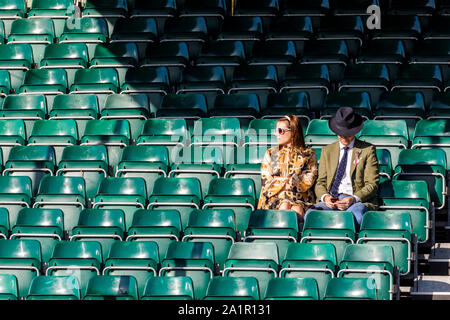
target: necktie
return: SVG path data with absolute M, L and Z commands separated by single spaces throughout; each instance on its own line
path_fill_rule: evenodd
M 339 163 L 337 171 L 332 186 L 330 190 L 330 194 L 334 197 L 338 197 L 338 189 L 344 175 L 346 169 L 347 163 L 348 153 L 349 147 L 347 146 L 345 147 L 344 148 L 344 153 L 342 158 L 340 162 Z

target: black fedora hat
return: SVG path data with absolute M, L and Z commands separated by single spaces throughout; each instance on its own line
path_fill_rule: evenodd
M 354 113 L 354 110 L 350 107 L 342 107 L 337 110 L 335 115 L 329 120 L 329 127 L 332 131 L 338 135 L 343 136 L 353 136 L 357 134 L 361 129 L 363 125 L 363 118 L 358 114 Z

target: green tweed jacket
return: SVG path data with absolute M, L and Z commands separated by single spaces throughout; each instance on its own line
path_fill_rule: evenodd
M 370 210 L 377 210 L 378 204 L 377 194 L 379 181 L 379 176 L 378 161 L 376 155 L 376 149 L 372 144 L 355 139 L 352 155 L 350 171 L 354 195 L 360 198 L 361 202 L 365 204 Z M 337 168 L 339 160 L 339 142 L 335 142 L 322 148 L 317 179 L 315 187 L 315 192 L 318 203 L 324 194 L 329 194 Z

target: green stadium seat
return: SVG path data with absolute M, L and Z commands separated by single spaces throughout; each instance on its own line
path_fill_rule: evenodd
M 22 208 L 18 214 L 16 224 L 12 227 L 10 239 L 30 239 L 39 241 L 41 247 L 42 261 L 47 262 L 51 257 L 55 244 L 63 239 L 63 223 L 64 219 L 63 212 L 59 209 L 48 209 L 26 208 Z
M 380 0 L 352 0 L 348 1 L 338 0 L 334 2 L 334 9 L 331 13 L 335 16 L 364 16 L 368 15 L 366 11 L 369 6 L 374 5 L 380 7 Z
M 175 148 L 171 151 L 170 171 L 167 177 L 183 178 L 188 177 L 197 178 L 200 182 L 202 193 L 202 197 L 206 196 L 212 180 L 220 177 L 224 160 L 223 152 L 221 147 L 212 145 L 208 146 L 195 146 Z
M 122 94 L 112 94 L 107 96 L 105 104 L 101 110 L 100 120 L 123 119 L 128 121 L 130 125 L 131 135 L 131 139 L 136 139 L 141 132 L 145 121 L 149 118 L 150 110 L 149 102 L 147 96 L 143 94 L 128 95 Z
M 326 99 L 324 108 L 321 113 L 321 119 L 328 119 L 335 115 L 338 109 L 345 106 L 351 107 L 366 120 L 371 119 L 372 111 L 372 106 L 369 93 L 362 91 L 360 92 L 344 92 L 330 93 Z
M 124 42 L 131 42 L 136 44 L 139 51 L 140 56 L 144 56 L 146 45 L 153 42 L 157 41 L 158 33 L 156 21 L 154 18 L 142 17 L 136 17 L 131 19 L 126 18 L 122 18 L 118 19 L 115 23 L 114 28 L 111 35 L 111 43 Z
M 72 276 L 39 276 L 32 280 L 26 300 L 80 300 L 80 289 L 78 281 L 76 277 Z
M 85 0 L 82 12 L 82 17 L 99 18 L 104 18 L 108 25 L 109 34 L 111 37 L 112 30 L 118 19 L 124 19 L 128 14 L 128 8 L 126 0 L 112 0 L 114 1 L 106 0 Z
M 337 39 L 338 40 L 334 40 L 322 41 L 324 40 L 309 41 L 305 46 L 304 53 L 301 59 L 299 60 L 301 64 L 327 64 L 329 71 L 331 81 L 338 81 L 342 80 L 345 68 L 349 62 L 349 53 L 346 41 Z
M 57 44 L 50 44 L 46 46 L 43 57 L 40 63 L 40 69 L 55 69 L 62 68 L 66 71 L 69 84 L 73 83 L 76 70 L 87 68 L 88 62 L 88 51 L 85 43 L 59 43 Z
M 276 127 L 277 119 L 253 119 L 249 124 L 247 130 L 244 135 L 244 141 L 243 146 L 249 145 L 252 146 L 259 145 L 263 146 L 272 145 L 277 145 L 278 142 L 274 134 Z
M 247 276 L 249 277 L 216 277 L 212 278 L 208 286 L 206 295 L 202 300 L 259 300 L 260 298 L 258 282 L 255 277 Z
M 104 18 L 74 17 L 72 19 L 68 19 L 64 27 L 63 32 L 59 40 L 60 43 L 68 43 L 79 42 L 86 43 L 88 50 L 88 56 L 93 56 L 95 45 L 99 43 L 106 43 L 108 36 L 108 25 Z
M 399 281 L 397 271 L 394 267 L 398 257 L 390 245 L 375 244 L 369 241 L 370 244 L 363 244 L 351 245 L 347 247 L 342 261 L 339 266 L 339 271 L 336 277 L 345 278 L 362 278 L 375 279 L 379 300 L 394 300 L 394 294 L 398 294 L 397 286 Z
M 204 16 L 208 27 L 209 33 L 215 35 L 219 29 L 220 25 L 227 13 L 227 6 L 226 1 L 222 0 L 216 0 L 212 1 L 204 2 L 200 0 L 188 0 L 184 2 L 183 8 L 180 12 L 180 17 L 197 16 Z
M 141 61 L 141 67 L 157 67 L 164 66 L 168 68 L 170 79 L 174 80 L 179 79 L 182 71 L 186 67 L 190 64 L 190 54 L 188 46 L 185 42 L 165 42 L 156 44 L 148 43 L 145 56 Z
M 88 120 L 93 120 L 97 119 L 97 115 L 99 112 L 97 98 L 95 94 L 81 94 L 75 95 L 65 94 L 63 95 L 59 95 L 54 98 L 53 103 L 49 112 L 49 120 L 59 120 L 72 119 L 76 121 L 78 129 L 78 134 L 80 137 L 84 135 L 86 124 Z
M 445 79 L 441 68 L 439 65 L 431 64 L 408 64 L 402 66 L 399 71 L 394 82 L 393 80 L 391 91 L 418 91 L 423 93 L 426 105 L 429 105 L 434 94 L 440 92 L 443 87 L 443 83 Z
M 6 70 L 0 70 L 0 96 L 2 99 L 6 97 L 11 91 L 11 84 L 10 75 L 8 71 Z
M 8 70 L 10 75 L 10 84 L 12 89 L 17 90 L 22 84 L 25 72 L 31 69 L 33 63 L 34 63 L 31 46 L 27 43 L 23 43 L 19 44 L 6 44 L 0 46 L 0 70 Z
M 89 282 L 86 293 L 83 300 L 138 300 L 139 297 L 138 292 L 136 279 L 132 276 L 108 276 L 105 275 L 101 276 L 95 276 L 89 280 Z
M 126 228 L 130 227 L 132 222 L 132 218 L 135 211 L 139 209 L 145 209 L 145 202 L 147 198 L 147 193 L 145 181 L 143 178 L 137 177 L 106 177 L 101 182 L 96 196 L 91 206 L 95 209 L 121 209 L 124 214 L 125 224 Z
M 14 226 L 16 222 L 18 213 L 22 208 L 26 207 L 30 207 L 32 196 L 32 183 L 30 178 L 26 176 L 19 176 L 15 177 L 11 176 L 0 176 L 0 206 L 8 210 L 9 220 L 10 226 Z
M 169 245 L 166 256 L 161 263 L 161 267 L 159 272 L 159 276 L 171 277 L 174 276 L 184 276 L 191 277 L 193 283 L 194 297 L 199 300 L 205 296 L 208 284 L 210 280 L 214 275 L 214 250 L 213 245 L 209 242 L 174 242 Z
M 115 171 L 115 176 L 127 178 L 130 177 L 140 177 L 144 179 L 146 183 L 147 193 L 152 194 L 154 182 L 157 178 L 167 176 L 169 163 L 169 155 L 166 146 L 138 145 L 131 145 L 124 148 L 121 159 Z
M 391 15 L 387 15 L 383 22 L 383 26 L 381 30 L 374 30 L 371 34 L 370 39 L 377 41 L 382 40 L 388 39 L 397 40 L 401 40 L 404 42 L 406 50 L 410 52 L 421 36 L 423 31 L 423 27 L 419 18 L 417 15 L 403 15 L 397 16 Z
M 27 176 L 31 178 L 33 195 L 37 193 L 40 181 L 46 175 L 50 175 L 52 176 L 55 171 L 55 154 L 52 146 L 16 146 L 11 149 L 8 160 L 5 164 L 5 169 L 3 172 L 3 176 Z
M 119 79 L 121 82 L 125 79 L 125 75 L 128 70 L 137 66 L 139 59 L 138 48 L 136 44 L 132 42 L 127 43 L 123 42 L 113 42 L 115 43 L 103 44 L 97 44 L 95 48 L 94 54 L 90 62 L 92 68 L 115 68 L 118 74 Z
M 448 5 L 441 3 L 443 8 L 439 11 L 441 12 L 431 20 L 429 27 L 423 34 L 423 40 L 434 39 L 448 39 L 449 31 L 448 24 L 449 20 L 448 13 Z
M 190 277 L 182 277 L 184 276 L 176 277 L 177 276 L 169 277 L 161 277 L 150 277 L 147 282 L 144 293 L 141 297 L 141 300 L 194 300 L 194 294 L 192 281 Z
M 230 209 L 215 210 L 213 209 L 207 209 L 203 210 L 195 210 L 191 212 L 188 223 L 184 229 L 184 235 L 181 241 L 190 242 L 201 242 L 208 241 L 214 246 L 214 259 L 216 264 L 218 264 L 220 269 L 222 270 L 232 244 L 236 241 L 236 224 L 234 216 L 234 212 Z
M 46 276 L 75 276 L 79 282 L 80 286 L 81 296 L 85 295 L 87 286 L 89 281 L 93 276 L 102 274 L 100 272 L 102 260 L 102 248 L 99 242 L 93 241 L 60 241 L 55 245 L 52 256 L 49 262 L 49 266 L 46 270 Z
M 248 178 L 236 178 L 232 179 L 220 178 L 215 178 L 210 184 L 207 196 L 204 199 L 204 204 L 202 209 L 231 209 L 235 212 L 236 228 L 242 234 L 247 228 L 251 212 L 256 209 L 256 200 L 255 187 L 252 179 Z
M 355 222 L 352 213 L 347 211 L 328 211 L 312 210 L 306 215 L 301 237 L 301 243 L 332 243 L 336 249 L 337 262 L 339 263 L 343 256 L 346 247 L 350 244 L 355 243 L 356 239 Z
M 412 57 L 410 59 L 410 63 L 423 64 L 436 64 L 441 65 L 444 71 L 446 67 L 447 62 L 445 58 L 448 54 L 450 47 L 447 40 L 443 39 L 427 39 L 422 41 L 415 51 L 412 53 Z
M 182 94 L 178 95 L 169 93 L 162 98 L 161 106 L 156 112 L 156 118 L 182 118 L 191 121 L 187 124 L 192 125 L 194 120 L 206 117 L 208 110 L 207 103 L 206 99 L 204 95 L 200 93 L 190 93 Z
M 359 139 L 373 144 L 377 148 L 382 148 L 387 150 L 390 152 L 393 168 L 397 165 L 399 155 L 402 150 L 408 148 L 408 142 L 409 136 L 407 126 L 405 120 L 366 120 L 360 132 Z
M 0 6 L 0 19 L 4 21 L 5 27 L 5 35 L 9 35 L 11 27 L 12 22 L 17 19 L 24 18 L 26 13 L 25 1 L 21 0 L 12 0 L 7 2 L 3 2 Z
M 136 145 L 143 145 L 154 146 L 159 145 L 167 147 L 170 156 L 173 149 L 178 146 L 188 146 L 189 144 L 190 136 L 186 120 L 179 118 L 175 119 L 148 119 L 145 123 L 141 134 L 136 141 Z
M 194 209 L 200 209 L 202 194 L 201 187 L 199 179 L 190 177 L 183 178 L 165 177 L 160 177 L 155 182 L 153 192 L 149 199 L 148 209 L 155 209 L 159 210 L 174 209 L 179 211 L 183 228 L 186 226 L 188 221 L 190 212 Z
M 41 180 L 38 191 L 32 208 L 49 209 L 60 209 L 64 214 L 64 231 L 69 232 L 77 225 L 80 213 L 86 206 L 86 202 L 85 183 L 83 178 L 79 177 L 47 176 Z
M 416 123 L 416 127 L 414 133 L 411 149 L 431 149 L 435 147 L 439 148 L 445 151 L 447 158 L 447 168 L 448 166 L 450 153 L 449 144 L 448 129 L 450 124 L 448 119 L 435 119 L 431 120 L 421 120 Z
M 368 279 L 364 278 L 332 278 L 329 282 L 327 286 L 326 294 L 323 300 L 378 300 L 378 294 L 376 288 L 376 284 L 375 279 L 371 278 Z
M 427 119 L 431 120 L 438 119 L 446 119 L 450 118 L 449 112 L 450 106 L 450 92 L 448 89 L 447 92 L 442 92 L 434 96 L 429 107 L 429 110 Z
M 309 96 L 307 92 L 299 91 L 281 91 L 283 92 L 270 94 L 268 97 L 267 105 L 266 109 L 262 111 L 262 118 L 279 118 L 287 114 L 293 114 L 300 118 L 300 120 L 303 126 L 303 132 L 305 132 L 308 122 L 312 119 L 312 114 L 310 110 L 310 103 Z
M 402 40 L 394 39 L 382 39 L 384 40 L 368 41 L 361 49 L 361 54 L 356 59 L 356 63 L 361 64 L 375 63 L 376 64 L 386 64 L 390 70 L 392 72 L 396 70 L 398 66 L 406 62 L 406 58 L 407 52 Z
M 232 146 L 237 147 L 241 144 L 241 131 L 239 119 L 226 117 L 227 118 L 202 118 L 196 121 L 195 121 L 192 133 L 190 146 L 218 146 L 222 151 L 225 159 L 229 159 L 230 155 L 233 150 Z
M 10 226 L 9 219 L 9 214 L 7 209 L 3 207 L 1 208 L 0 209 L 0 238 L 7 239 L 9 235 Z
M 394 169 L 394 180 L 423 180 L 427 182 L 431 200 L 434 202 L 437 209 L 441 209 L 445 207 L 446 203 L 447 188 L 446 183 L 446 168 L 447 162 L 445 152 L 439 148 L 432 149 L 412 149 L 402 150 L 399 156 L 398 164 Z
M 0 20 L 0 44 L 4 44 L 5 42 L 5 38 L 4 25 L 3 21 Z
M 8 37 L 8 43 L 30 43 L 33 53 L 34 60 L 37 64 L 41 61 L 46 45 L 53 43 L 55 38 L 55 33 L 52 20 L 48 18 L 38 18 L 34 19 L 18 19 L 12 22 L 10 35 Z
M 328 95 L 331 90 L 329 67 L 325 64 L 292 64 L 286 71 L 285 79 L 280 84 L 280 92 L 287 91 L 303 91 L 308 93 L 310 98 L 311 106 L 310 106 L 312 110 L 319 110 L 322 108 L 326 95 Z
M 416 122 L 424 118 L 425 112 L 425 104 L 424 95 L 419 91 L 414 92 L 394 91 L 391 93 L 381 96 L 378 104 L 376 107 L 374 120 L 384 120 L 395 119 L 403 120 L 407 123 L 409 137 L 413 137 Z
M 123 241 L 125 230 L 125 215 L 121 209 L 85 209 L 81 211 L 77 226 L 72 231 L 72 235 L 68 238 L 72 241 L 95 241 L 101 243 L 103 257 L 103 261 L 105 261 L 109 254 L 111 247 L 115 241 Z
M 231 117 L 239 119 L 240 125 L 242 129 L 246 128 L 251 120 L 257 118 L 260 110 L 260 104 L 257 95 L 253 93 L 245 94 L 246 93 L 241 94 L 235 93 L 237 94 L 220 94 L 215 98 L 214 105 L 210 110 L 210 117 L 216 118 L 225 117 Z
M 161 261 L 166 255 L 167 249 L 172 242 L 181 241 L 180 235 L 182 230 L 180 215 L 179 211 L 171 208 L 166 210 L 137 210 L 134 214 L 132 224 L 128 231 L 127 241 L 147 241 L 154 242 L 158 245 L 159 255 Z
M 279 259 L 277 245 L 271 242 L 251 243 L 246 243 L 236 242 L 231 247 L 230 252 L 226 261 L 223 273 L 223 277 L 255 277 L 258 282 L 260 292 L 266 292 L 267 285 L 270 280 L 278 276 L 278 269 Z
M 361 46 L 366 37 L 365 32 L 365 22 L 362 16 L 356 15 L 343 15 L 341 16 L 333 16 L 323 20 L 318 28 L 316 36 L 318 40 L 324 40 L 328 41 L 335 40 L 345 40 L 348 46 L 349 54 L 350 57 L 356 57 L 358 54 Z M 335 27 L 339 25 L 339 29 Z
M 294 211 L 288 210 L 264 210 L 260 209 L 254 211 L 251 213 L 247 229 L 243 241 L 253 243 L 266 242 L 270 241 L 277 244 L 278 252 L 278 257 L 284 257 L 290 244 L 297 242 L 299 233 L 297 215 Z
M 0 275 L 0 300 L 17 300 L 19 299 L 17 277 L 11 274 L 6 274 L 4 275 Z
M 164 25 L 164 31 L 159 38 L 159 42 L 184 42 L 188 45 L 190 53 L 193 57 L 198 56 L 202 45 L 206 41 L 208 33 L 208 29 L 205 17 L 201 16 L 191 16 L 187 17 L 177 17 L 179 18 L 172 17 L 167 19 Z
M 380 179 L 380 184 L 385 181 L 387 180 L 391 180 L 392 178 L 393 169 L 392 164 L 390 151 L 386 149 L 381 149 L 377 148 L 376 150 L 376 154 L 378 162 L 379 173 Z
M 305 136 L 305 144 L 310 147 L 322 147 L 337 141 L 337 137 L 335 133 L 329 128 L 328 124 L 328 120 L 312 119 L 308 125 Z
M 79 137 L 77 127 L 75 120 L 69 119 L 64 120 L 36 120 L 31 133 L 28 138 L 28 146 L 36 146 L 47 145 L 52 146 L 55 152 L 55 161 L 59 163 L 63 149 L 67 146 L 76 145 Z
M 90 94 L 96 94 L 99 102 L 99 105 L 102 106 L 108 94 L 118 93 L 119 89 L 119 80 L 117 71 L 113 68 L 93 68 L 89 69 L 81 69 L 76 71 L 73 84 L 70 87 L 70 94 Z
M 151 116 L 155 115 L 160 105 L 163 96 L 170 93 L 170 85 L 168 68 L 164 66 L 159 66 L 155 67 L 151 66 L 140 66 L 142 67 L 129 69 L 121 80 L 121 93 L 135 96 L 137 94 L 146 94 L 148 97 L 150 102 L 149 109 Z
M 404 213 L 384 211 L 382 212 L 369 211 L 364 214 L 363 219 L 358 237 L 357 244 L 366 244 L 389 245 L 393 248 L 395 260 L 395 266 L 398 268 L 401 275 L 407 275 L 412 271 L 411 264 L 416 258 L 417 252 L 412 234 L 412 225 L 411 218 L 408 212 L 402 212 Z
M 8 159 L 10 150 L 13 146 L 20 145 L 24 145 L 26 140 L 25 123 L 22 119 L 9 119 L 5 120 L 0 120 L 0 145 L 2 152 L 1 159 Z
M 27 95 L 19 95 L 13 94 L 6 97 L 3 103 L 3 107 L 1 111 L 2 119 L 22 119 L 25 123 L 25 130 L 27 137 L 32 131 L 33 125 L 36 120 L 44 119 L 47 112 L 47 104 L 45 96 L 43 94 Z
M 226 94 L 226 85 L 225 72 L 223 66 L 192 66 L 194 67 L 189 67 L 184 70 L 181 76 L 180 83 L 177 85 L 176 94 L 193 93 L 203 93 L 207 99 L 208 105 L 213 105 L 217 94 Z
M 338 85 L 338 91 L 365 91 L 369 93 L 371 97 L 372 105 L 376 105 L 378 102 L 381 94 L 389 91 L 391 76 L 389 69 L 386 64 L 371 64 L 367 65 L 363 64 L 349 64 L 344 73 L 344 78 Z
M 281 258 L 281 269 L 279 274 L 280 278 L 310 278 L 315 279 L 318 293 L 318 298 L 323 299 L 328 281 L 334 277 L 337 265 L 336 250 L 333 244 L 329 243 L 291 243 L 289 246 L 285 256 Z
M 311 278 L 274 278 L 269 281 L 266 293 L 265 294 L 264 300 L 319 300 L 317 285 L 316 279 Z
M 196 66 L 221 66 L 224 68 L 225 72 L 226 81 L 230 83 L 234 69 L 246 61 L 245 49 L 244 44 L 240 41 L 222 41 L 212 40 L 207 42 L 203 45 L 199 56 L 195 59 L 194 64 Z
M 158 246 L 156 243 L 148 241 L 124 241 L 114 243 L 108 257 L 105 261 L 105 266 L 103 270 L 103 275 L 111 275 L 132 276 L 136 279 L 138 287 L 139 295 L 143 295 L 147 279 L 157 275 L 157 267 L 159 263 Z
M 424 181 L 412 181 L 392 180 L 380 184 L 380 209 L 384 210 L 395 211 L 400 213 L 405 212 L 409 212 L 412 222 L 413 232 L 417 237 L 418 243 L 424 243 L 429 241 L 433 242 L 432 221 L 433 211 L 431 204 L 430 196 L 427 183 Z
M 402 1 L 394 0 L 391 3 L 390 8 L 387 14 L 394 16 L 409 15 L 413 14 L 418 16 L 422 18 L 426 16 L 432 16 L 436 8 L 436 1 L 413 0 L 406 4 Z
M 279 40 L 277 41 L 269 41 L 259 42 L 254 45 L 252 50 L 252 54 L 248 62 L 249 65 L 272 65 L 276 66 L 278 70 L 282 70 L 293 63 L 297 60 L 297 54 L 296 47 L 294 42 L 289 40 L 283 41 Z
M 58 39 L 63 31 L 66 20 L 71 18 L 75 12 L 74 2 L 70 0 L 33 0 L 31 3 L 30 9 L 28 13 L 28 19 L 41 18 L 51 18 L 53 22 L 55 30 L 55 35 Z
M 307 16 L 311 17 L 314 29 L 319 26 L 321 18 L 330 13 L 330 5 L 329 1 L 325 0 L 318 0 L 320 1 L 313 0 L 301 1 L 291 0 L 287 0 L 280 3 L 282 5 L 281 14 L 284 16 L 300 16 L 302 17 Z
M 229 159 L 225 165 L 225 169 L 224 178 L 248 178 L 252 179 L 255 185 L 255 194 L 259 197 L 261 190 L 261 175 L 260 170 L 262 161 L 269 146 L 246 145 L 235 149 L 236 155 L 236 159 Z
M 40 275 L 41 271 L 41 250 L 39 242 L 35 240 L 2 240 L 0 243 L 0 274 L 4 275 L 6 274 L 16 276 L 19 296 L 23 299 L 27 294 L 32 279 Z
M 232 80 L 229 87 L 228 93 L 256 93 L 260 101 L 261 109 L 265 108 L 265 102 L 269 93 L 278 91 L 278 74 L 275 65 L 250 65 L 252 66 L 243 65 L 235 69 Z
M 130 126 L 128 120 L 122 119 L 117 120 L 90 120 L 87 122 L 84 134 L 79 144 L 82 146 L 105 145 L 108 152 L 108 159 L 110 167 L 114 167 L 118 164 L 123 149 L 129 145 L 131 136 L 130 135 Z
M 20 87 L 16 92 L 22 95 L 39 95 L 43 94 L 45 97 L 47 105 L 51 105 L 56 95 L 66 94 L 67 90 L 67 72 L 63 69 L 33 69 L 26 72 L 25 74 L 23 83 Z
M 129 11 L 132 18 L 137 16 L 152 17 L 163 17 L 165 18 L 175 16 L 177 8 L 177 4 L 175 0 L 158 0 L 150 2 L 143 0 L 136 0 L 134 3 L 130 3 L 130 9 Z
M 250 56 L 255 43 L 261 41 L 263 38 L 263 21 L 261 17 L 255 16 L 226 16 L 222 24 L 221 32 L 218 34 L 217 39 L 219 41 L 240 41 L 244 44 L 245 52 L 246 56 Z
M 85 182 L 87 199 L 93 200 L 97 192 L 99 186 L 103 178 L 108 176 L 108 156 L 106 147 L 102 145 L 80 146 L 70 146 L 65 148 L 62 154 L 61 160 L 58 165 L 58 169 L 56 173 L 57 176 L 72 176 L 84 178 Z
M 251 0 L 249 1 L 241 2 L 237 3 L 234 12 L 235 16 L 251 16 L 270 17 L 274 17 L 278 15 L 279 7 L 279 0 L 265 0 L 263 1 Z
M 312 22 L 313 17 L 305 16 L 282 16 L 277 18 L 273 19 L 266 33 L 265 40 L 268 42 L 289 40 L 294 42 L 298 56 L 302 55 L 304 51 L 304 47 L 307 42 L 313 38 L 314 32 Z

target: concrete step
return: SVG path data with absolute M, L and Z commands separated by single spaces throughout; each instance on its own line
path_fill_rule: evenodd
M 450 276 L 450 243 L 436 243 L 433 247 L 428 257 L 428 269 L 426 273 L 430 275 L 443 275 Z
M 419 300 L 450 300 L 450 276 L 421 275 L 419 275 L 415 282 L 414 289 L 410 292 L 411 298 Z

